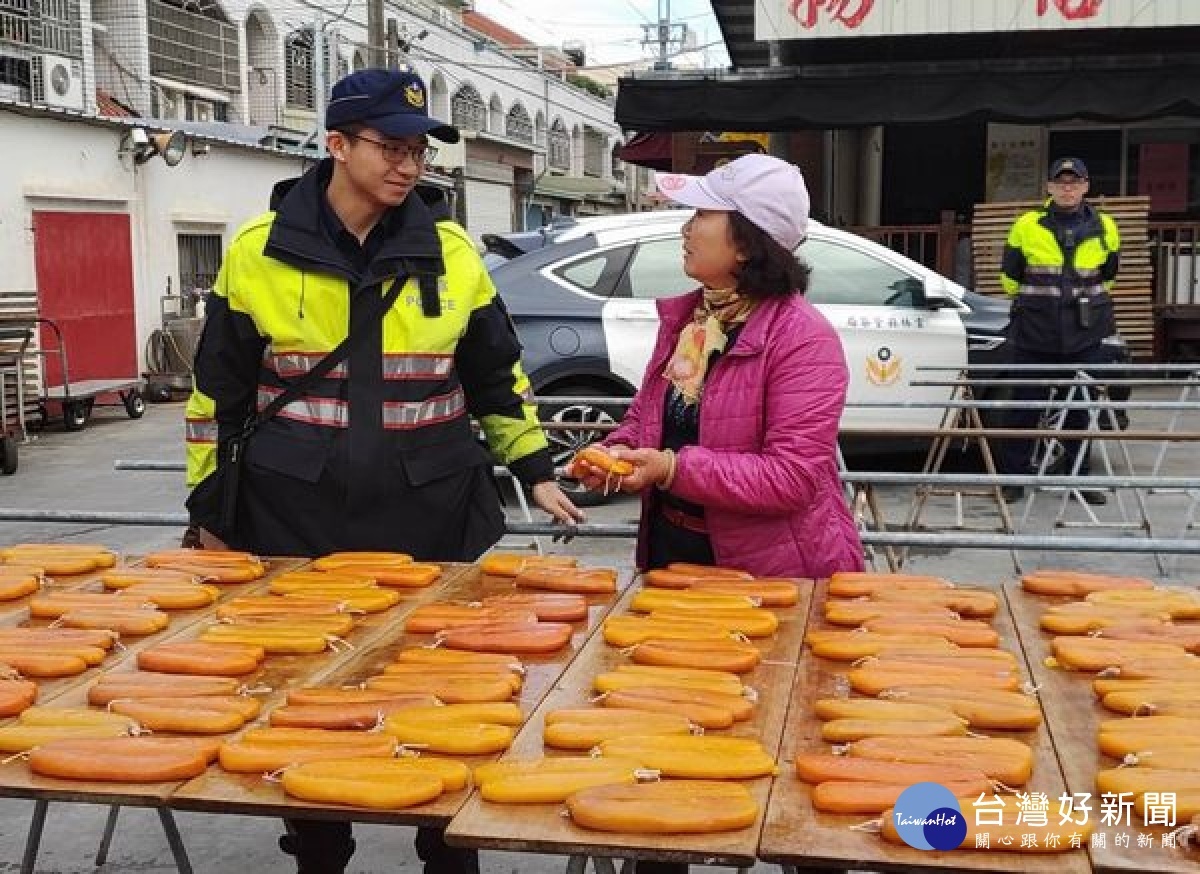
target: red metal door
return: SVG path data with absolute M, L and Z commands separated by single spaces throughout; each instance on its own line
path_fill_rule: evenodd
M 137 376 L 132 257 L 129 216 L 125 214 L 42 211 L 33 212 L 36 274 L 40 315 L 56 322 L 63 332 L 71 381 L 108 378 L 127 379 Z M 62 373 L 56 356 L 46 356 L 46 385 L 62 385 Z M 51 331 L 43 325 L 41 338 L 44 349 L 57 343 Z

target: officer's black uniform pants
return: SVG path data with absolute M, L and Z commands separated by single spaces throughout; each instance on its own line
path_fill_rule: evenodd
M 298 874 L 342 874 L 355 850 L 351 823 L 325 820 L 284 820 L 289 833 L 280 838 L 281 850 L 296 857 Z M 444 842 L 444 830 L 437 828 L 418 828 L 415 843 L 418 858 L 423 862 L 425 874 L 478 874 L 478 855 L 475 850 L 451 847 Z
M 1033 472 L 1032 461 L 1035 440 L 1023 438 L 997 440 L 997 458 L 1001 474 L 1027 474 Z M 1112 361 L 1100 344 L 1096 345 L 1069 356 L 1051 356 L 1018 348 L 1014 350 L 1013 364 L 1044 364 L 1077 363 L 1082 365 Z M 1037 428 L 1043 412 L 1041 407 L 1032 404 L 1024 408 L 1008 410 L 1004 420 L 1004 428 L 1032 430 Z M 1051 387 L 1023 385 L 1014 388 L 1012 400 L 1028 402 L 1050 402 Z M 1087 430 L 1089 415 L 1088 409 L 1072 409 L 1067 412 L 1063 427 L 1068 430 Z M 1063 474 L 1069 474 L 1084 445 L 1080 440 L 1063 440 L 1064 458 Z M 1042 372 L 1013 372 L 1013 377 L 1021 379 L 1071 379 L 1075 374 L 1061 370 Z M 1090 472 L 1089 456 L 1084 453 L 1078 473 L 1083 476 Z M 1072 402 L 1088 401 L 1090 397 L 1085 389 L 1072 393 Z M 1071 389 L 1060 386 L 1059 393 L 1064 394 Z

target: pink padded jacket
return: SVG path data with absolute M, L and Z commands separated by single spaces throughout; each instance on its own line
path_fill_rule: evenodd
M 816 577 L 864 568 L 862 548 L 837 475 L 835 444 L 847 389 L 848 373 L 839 337 L 828 322 L 802 295 L 767 299 L 756 307 L 731 348 L 719 358 L 707 377 L 701 407 L 699 444 L 681 449 L 672 493 L 703 506 L 717 563 L 761 575 Z M 697 292 L 658 301 L 660 329 L 641 389 L 620 426 L 604 443 L 656 448 L 662 445 L 664 397 L 670 383 L 662 375 L 680 331 L 692 314 L 701 294 Z M 645 567 L 650 493 L 643 495 L 637 559 L 639 567 Z

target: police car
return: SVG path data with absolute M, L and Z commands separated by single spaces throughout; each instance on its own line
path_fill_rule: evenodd
M 538 396 L 629 397 L 639 386 L 654 345 L 658 324 L 655 299 L 692 291 L 697 284 L 682 272 L 682 227 L 691 210 L 670 210 L 590 219 L 506 237 L 485 237 L 492 277 L 511 314 L 523 346 L 523 363 Z M 913 380 L 951 379 L 955 372 L 918 372 L 921 367 L 963 368 L 969 363 L 1002 362 L 1009 302 L 976 294 L 901 254 L 858 235 L 810 222 L 808 236 L 795 253 L 812 267 L 808 297 L 832 323 L 842 340 L 851 379 L 843 425 L 860 432 L 896 425 L 937 426 L 945 410 L 936 407 L 895 409 L 851 405 L 871 401 L 943 401 L 949 397 L 949 387 L 913 386 Z M 543 419 L 579 427 L 550 433 L 558 462 L 565 461 L 574 449 L 600 437 L 588 426 L 618 420 L 621 407 L 580 404 L 545 408 Z

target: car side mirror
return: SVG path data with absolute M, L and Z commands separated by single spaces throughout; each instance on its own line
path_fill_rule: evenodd
M 927 279 L 922 283 L 921 296 L 921 306 L 927 309 L 934 310 L 953 307 L 954 301 L 944 282 L 937 279 L 931 280 Z

